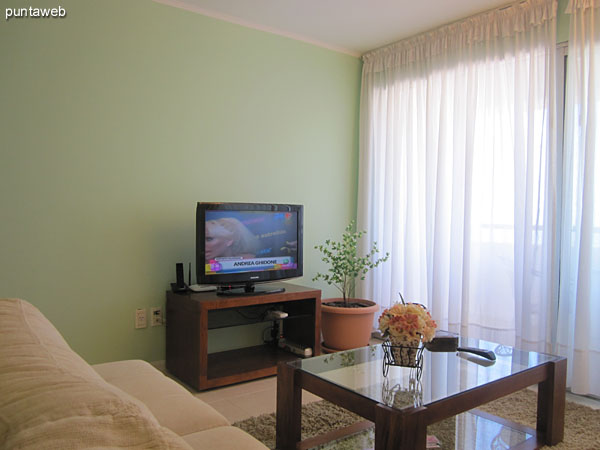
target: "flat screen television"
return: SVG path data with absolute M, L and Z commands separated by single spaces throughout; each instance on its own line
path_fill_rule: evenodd
M 267 286 L 255 286 L 256 284 L 299 277 L 303 274 L 303 206 L 286 204 L 230 203 L 215 203 L 199 202 L 197 206 L 196 223 L 196 257 L 197 279 L 199 284 L 216 285 L 218 289 L 217 293 L 222 295 L 259 294 L 277 292 L 283 292 L 281 288 L 271 289 Z

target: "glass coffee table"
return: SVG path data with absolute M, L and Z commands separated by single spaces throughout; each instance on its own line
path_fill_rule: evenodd
M 371 432 L 374 449 L 423 450 L 427 448 L 428 426 L 455 417 L 453 426 L 456 431 L 456 445 L 449 448 L 461 448 L 457 442 L 469 443 L 463 448 L 480 448 L 479 439 L 487 439 L 486 448 L 505 448 L 533 449 L 543 445 L 555 445 L 563 440 L 566 379 L 566 358 L 546 354 L 520 350 L 485 341 L 462 338 L 460 347 L 474 347 L 495 351 L 497 360 L 492 361 L 470 354 L 459 352 L 443 353 L 424 351 L 422 371 L 412 368 L 388 365 L 384 372 L 384 353 L 382 345 L 378 345 L 288 362 L 281 362 L 278 366 L 276 436 L 278 449 L 315 448 L 326 442 L 340 443 L 346 435 L 364 433 L 374 423 L 376 428 Z M 303 389 L 361 416 L 370 422 L 360 422 L 340 430 L 335 430 L 320 438 L 312 438 L 302 442 L 300 430 L 301 412 L 301 398 Z M 538 391 L 536 431 L 476 410 L 479 406 L 536 384 Z M 341 448 L 337 443 L 327 448 Z

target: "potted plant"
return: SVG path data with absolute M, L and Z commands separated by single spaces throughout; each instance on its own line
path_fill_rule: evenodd
M 322 261 L 329 264 L 329 270 L 325 273 L 317 273 L 312 281 L 322 280 L 331 285 L 335 286 L 341 293 L 343 297 L 323 300 L 321 311 L 321 325 L 323 337 L 323 346 L 325 350 L 342 350 L 360 347 L 368 345 L 372 329 L 374 314 L 379 310 L 379 306 L 371 300 L 353 298 L 356 279 L 364 280 L 367 273 L 389 258 L 389 253 L 379 259 L 375 257 L 379 251 L 375 242 L 369 252 L 363 256 L 358 256 L 358 243 L 366 231 L 354 231 L 354 221 L 351 221 L 343 233 L 341 241 L 337 242 L 329 239 L 323 244 L 314 247 L 322 253 Z

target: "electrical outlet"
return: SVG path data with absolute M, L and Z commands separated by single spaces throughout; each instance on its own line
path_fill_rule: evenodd
M 151 326 L 159 326 L 163 324 L 163 317 L 162 308 L 160 307 L 153 307 L 150 309 L 151 315 Z
M 136 329 L 145 328 L 147 327 L 147 316 L 146 309 L 144 308 L 137 308 L 135 314 L 135 327 Z

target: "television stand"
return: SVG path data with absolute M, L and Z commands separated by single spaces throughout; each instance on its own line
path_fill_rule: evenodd
M 244 285 L 234 286 L 219 286 L 217 290 L 217 295 L 222 296 L 233 296 L 256 295 L 260 295 L 280 293 L 285 292 L 285 288 L 280 286 L 276 287 L 258 286 L 253 283 L 248 283 Z
M 321 355 L 320 337 L 321 303 L 321 290 L 285 283 L 274 283 L 269 286 L 281 291 L 277 293 L 221 297 L 215 292 L 189 292 L 179 293 L 167 292 L 166 313 L 166 369 L 174 376 L 198 390 L 203 390 L 276 375 L 278 362 L 298 359 L 298 355 L 281 348 L 274 342 L 223 351 L 208 353 L 209 341 L 214 334 L 208 331 L 264 323 L 265 328 L 271 326 L 274 321 L 268 311 L 277 310 L 287 313 L 287 317 L 281 319 L 283 339 L 302 348 L 311 347 L 313 355 Z

